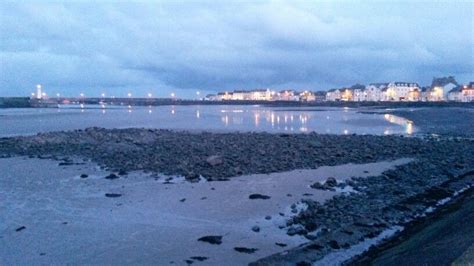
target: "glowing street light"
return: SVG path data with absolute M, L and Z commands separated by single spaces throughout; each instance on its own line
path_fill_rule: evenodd
M 102 93 L 101 96 L 102 97 L 104 98 L 106 95 L 105 93 Z
M 151 98 L 152 96 L 152 94 L 150 93 L 148 93 L 148 97 Z
M 175 93 L 171 93 L 171 97 L 174 98 L 175 97 Z
M 133 96 L 131 95 L 133 94 L 129 93 L 127 95 L 129 98 Z

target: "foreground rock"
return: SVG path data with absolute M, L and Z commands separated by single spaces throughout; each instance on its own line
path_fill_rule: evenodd
M 177 175 L 185 177 L 189 180 L 196 181 L 201 176 L 209 180 L 215 180 L 239 175 L 288 171 L 293 169 L 316 168 L 323 165 L 333 165 L 349 163 L 364 163 L 408 157 L 426 156 L 439 153 L 444 155 L 456 153 L 458 149 L 465 150 L 472 141 L 430 137 L 422 138 L 410 138 L 395 136 L 341 135 L 297 134 L 238 133 L 193 133 L 154 129 L 113 129 L 89 128 L 82 130 L 39 134 L 35 136 L 0 138 L 0 156 L 5 157 L 19 155 L 56 158 L 77 156 L 89 159 L 103 167 L 117 173 L 122 174 L 136 170 L 155 172 L 173 176 Z M 465 157 L 457 163 L 462 167 L 469 157 Z M 65 160 L 66 164 L 72 163 Z M 467 147 L 463 141 L 467 141 Z
M 210 243 L 208 244 L 220 245 L 222 242 L 222 238 L 224 237 L 215 235 L 211 235 L 209 236 L 205 236 L 198 239 L 198 241 L 205 242 Z

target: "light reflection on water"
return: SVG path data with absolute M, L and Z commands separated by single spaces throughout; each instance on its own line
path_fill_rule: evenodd
M 412 122 L 404 118 L 388 114 L 366 114 L 358 113 L 357 109 L 341 108 L 318 108 L 318 110 L 312 110 L 305 108 L 275 108 L 255 106 L 178 106 L 138 107 L 126 105 L 122 107 L 112 106 L 87 106 L 79 105 L 63 107 L 56 109 L 8 109 L 0 110 L 0 120 L 4 126 L 0 127 L 0 136 L 31 134 L 48 131 L 80 129 L 93 126 L 111 128 L 143 127 L 152 128 L 163 128 L 183 130 L 234 131 L 255 131 L 303 133 L 312 132 L 335 134 L 412 134 L 417 130 Z
M 397 116 L 390 114 L 384 114 L 384 119 L 391 123 L 392 124 L 396 124 L 401 126 L 405 128 L 405 133 L 409 135 L 413 134 L 414 133 L 414 129 L 413 122 L 409 120 L 402 117 Z M 385 129 L 387 130 L 384 130 L 384 134 L 393 134 L 389 129 Z

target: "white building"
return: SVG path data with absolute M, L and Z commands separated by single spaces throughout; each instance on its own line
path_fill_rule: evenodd
M 304 91 L 300 93 L 299 94 L 299 100 L 301 101 L 305 101 L 307 102 L 312 101 L 316 101 L 316 97 L 314 93 L 310 91 L 304 90 L 306 91 Z
M 449 92 L 458 86 L 457 82 L 453 79 L 455 78 L 451 76 L 450 77 L 444 78 L 434 78 L 432 83 L 430 95 L 429 93 L 429 100 L 432 101 L 443 101 L 448 100 L 448 96 Z
M 290 90 L 284 90 L 280 91 L 274 95 L 274 97 L 276 100 L 285 101 L 299 101 L 300 99 L 298 92 L 297 94 L 294 90 L 288 89 Z
M 365 90 L 366 89 L 354 89 L 353 92 L 353 101 L 359 102 L 362 101 L 366 101 L 367 99 L 367 94 Z
M 417 83 L 405 82 L 392 82 L 388 84 L 387 88 L 383 90 L 383 100 L 388 101 L 419 101 L 421 98 L 421 91 Z
M 461 97 L 461 101 L 464 102 L 474 102 L 474 82 L 470 82 L 469 85 L 464 85 L 462 88 Z
M 461 85 L 450 90 L 447 95 L 447 100 L 450 101 L 454 101 L 458 102 L 462 101 L 462 89 Z
M 382 101 L 383 99 L 383 95 L 382 90 L 388 87 L 388 83 L 372 83 L 368 85 L 365 90 L 366 96 L 365 95 L 366 101 Z
M 234 92 L 232 94 L 232 100 L 247 100 L 251 99 L 251 92 L 243 90 L 234 90 Z
M 340 101 L 342 97 L 342 94 L 340 90 L 338 89 L 330 89 L 332 90 L 328 90 L 326 94 L 326 101 Z
M 272 99 L 272 92 L 268 89 L 259 89 L 251 91 L 251 93 L 250 100 L 267 101 L 273 100 Z

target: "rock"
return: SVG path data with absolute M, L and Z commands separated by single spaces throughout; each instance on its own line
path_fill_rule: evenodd
M 311 243 L 313 244 L 310 244 L 305 247 L 306 249 L 317 250 L 322 250 L 324 247 L 323 246 L 316 243 Z
M 128 174 L 125 170 L 121 169 L 120 171 L 119 169 L 118 175 L 123 176 Z
M 253 230 L 251 231 L 258 232 L 260 231 L 260 227 L 256 225 L 251 228 Z
M 303 227 L 298 226 L 296 227 L 290 227 L 287 232 L 288 235 L 291 236 L 298 234 L 299 235 L 303 235 L 307 234 L 306 228 L 305 230 Z
M 324 190 L 325 189 L 324 184 L 323 186 L 320 182 L 316 182 L 310 186 L 311 188 L 316 189 Z
M 329 246 L 333 249 L 340 249 L 340 246 L 336 240 L 330 240 L 328 243 Z
M 272 217 L 268 215 L 266 216 L 265 217 L 266 220 L 271 220 L 272 218 Z
M 27 228 L 24 226 L 20 226 L 22 227 L 19 227 L 14 231 L 18 232 L 23 230 Z
M 334 187 L 337 186 L 337 180 L 333 177 L 328 177 L 326 181 L 325 180 L 325 185 L 330 187 Z
M 286 247 L 287 245 L 288 244 L 276 242 L 275 245 L 282 247 Z
M 222 243 L 222 238 L 224 237 L 217 235 L 208 235 L 210 236 L 205 236 L 198 239 L 198 241 L 210 243 L 208 244 L 219 245 Z
M 310 262 L 304 261 L 300 261 L 296 263 L 296 266 L 311 266 L 312 264 Z
M 200 262 L 207 260 L 208 258 L 209 257 L 201 256 L 192 256 L 194 257 L 190 257 L 190 259 L 198 261 L 202 261 Z
M 111 174 L 110 174 L 104 178 L 107 179 L 111 180 L 119 178 L 120 177 L 113 173 Z
M 223 164 L 223 160 L 221 156 L 217 155 L 211 155 L 213 156 L 209 156 L 206 160 L 206 162 L 212 166 L 216 166 L 222 164 Z
M 234 247 L 234 251 L 235 250 L 238 252 L 242 253 L 251 254 L 257 251 L 259 249 L 254 248 L 238 247 Z
M 183 198 L 179 201 L 182 202 L 186 201 L 186 198 Z
M 114 198 L 121 197 L 122 195 L 118 193 L 105 193 L 105 196 L 110 198 Z
M 249 199 L 264 199 L 262 200 L 270 199 L 271 197 L 266 195 L 255 193 L 257 194 L 253 194 L 249 195 Z
M 80 178 L 86 178 L 89 176 L 86 174 L 82 174 L 81 173 Z

